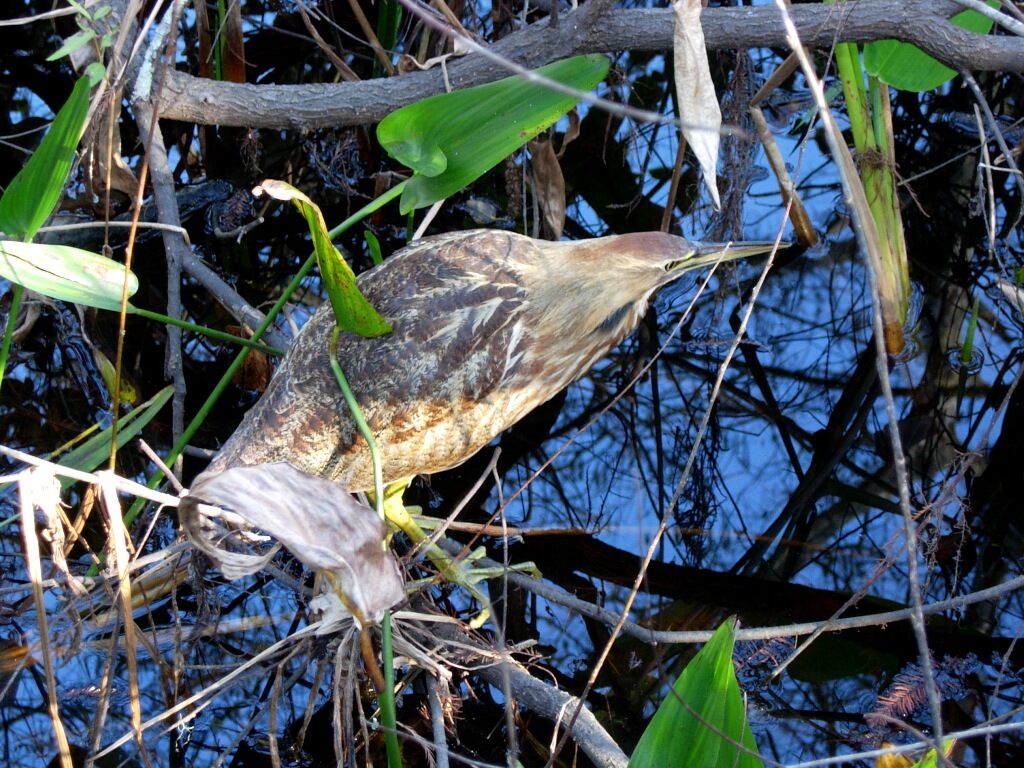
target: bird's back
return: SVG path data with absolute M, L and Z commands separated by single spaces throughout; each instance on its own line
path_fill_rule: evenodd
M 494 230 L 481 230 L 425 239 L 396 253 L 381 265 L 359 276 L 359 288 L 393 327 L 393 333 L 370 340 L 343 332 L 337 356 L 380 448 L 385 482 L 416 474 L 437 472 L 461 463 L 507 427 L 562 388 L 545 393 L 537 391 L 536 341 L 528 321 L 530 306 L 521 265 L 548 255 L 530 252 L 538 246 L 529 238 Z M 330 306 L 325 303 L 301 330 L 267 389 L 211 464 L 211 470 L 285 460 L 302 470 L 337 480 L 350 490 L 372 489 L 372 472 L 368 451 L 352 420 L 329 364 L 328 345 L 335 322 Z

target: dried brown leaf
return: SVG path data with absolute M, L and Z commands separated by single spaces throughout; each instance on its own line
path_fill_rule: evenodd
M 568 145 L 579 137 L 581 123 L 577 109 L 573 108 L 567 115 L 569 125 L 563 136 L 561 146 L 556 156 L 560 159 L 563 157 Z
M 213 561 L 227 579 L 236 579 L 261 569 L 275 554 L 278 547 L 265 548 L 269 540 L 251 530 L 256 527 L 286 547 L 295 557 L 315 571 L 326 573 L 344 605 L 361 624 L 379 621 L 384 611 L 404 598 L 404 589 L 396 558 L 384 547 L 385 525 L 373 511 L 332 482 L 300 472 L 285 462 L 247 467 L 235 467 L 222 472 L 201 474 L 179 506 L 182 524 L 191 541 Z
M 684 125 L 682 132 L 697 158 L 716 209 L 721 207 L 717 184 L 717 163 L 722 117 L 709 66 L 704 36 L 700 20 L 701 0 L 674 0 L 673 7 L 675 14 L 674 45 L 675 77 L 680 117 Z
M 546 138 L 537 138 L 528 143 L 532 159 L 532 166 L 537 198 L 543 218 L 545 238 L 557 242 L 561 237 L 565 220 L 565 181 L 551 141 Z

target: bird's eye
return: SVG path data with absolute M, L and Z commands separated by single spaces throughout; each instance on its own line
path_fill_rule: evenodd
M 678 259 L 680 260 L 675 260 L 665 263 L 664 270 L 669 273 L 670 273 L 681 267 L 686 263 L 686 259 Z

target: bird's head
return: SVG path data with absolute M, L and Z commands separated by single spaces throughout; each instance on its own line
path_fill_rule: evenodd
M 715 244 L 696 243 L 670 234 L 654 232 L 640 232 L 551 245 L 560 251 L 550 263 L 557 276 L 549 282 L 548 291 L 551 295 L 551 308 L 565 316 L 561 319 L 576 326 L 578 330 L 593 329 L 619 341 L 639 322 L 654 291 L 693 270 L 770 251 L 775 245 L 770 242 L 746 242 Z

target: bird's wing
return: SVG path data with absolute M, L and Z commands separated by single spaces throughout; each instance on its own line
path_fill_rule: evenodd
M 532 245 L 530 240 L 499 231 L 480 231 L 425 240 L 397 253 L 380 266 L 360 276 L 359 285 L 370 301 L 393 326 L 393 333 L 370 340 L 343 332 L 337 356 L 372 430 L 394 447 L 433 427 L 459 417 L 461 408 L 505 394 L 523 376 L 530 377 L 534 336 L 524 318 L 528 302 L 512 253 Z M 286 460 L 307 472 L 318 473 L 338 465 L 358 442 L 356 429 L 329 365 L 327 346 L 335 323 L 329 306 L 324 305 L 302 329 L 266 391 L 218 456 L 215 467 Z M 505 428 L 507 422 L 484 425 L 493 436 Z
M 364 408 L 371 410 L 380 427 L 400 431 L 407 422 L 410 429 L 423 428 L 425 422 L 459 416 L 448 412 L 466 402 L 482 402 L 505 390 L 519 377 L 530 374 L 534 336 L 526 319 L 530 302 L 515 257 L 525 247 L 533 247 L 531 240 L 504 232 L 485 230 L 450 238 L 445 236 L 398 253 L 389 269 L 379 268 L 379 275 L 368 274 L 361 286 L 370 300 L 393 326 L 393 334 L 368 341 L 347 334 L 341 353 L 346 356 L 342 363 Z

